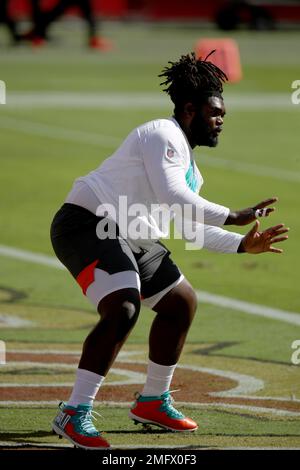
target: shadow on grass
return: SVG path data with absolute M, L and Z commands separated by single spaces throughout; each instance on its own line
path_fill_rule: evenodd
M 132 430 L 107 430 L 103 431 L 103 433 L 112 434 L 160 434 L 164 435 L 169 434 L 175 434 L 171 431 L 170 431 L 162 429 L 151 429 L 147 430 L 143 429 L 134 429 Z
M 9 432 L 0 433 L 0 440 L 7 441 L 13 441 L 17 439 L 38 438 L 48 437 L 53 435 L 52 431 L 45 431 L 39 430 L 39 431 Z

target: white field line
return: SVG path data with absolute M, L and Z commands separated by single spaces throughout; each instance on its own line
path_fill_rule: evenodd
M 270 408 L 258 406 L 254 406 L 244 405 L 230 403 L 221 403 L 217 402 L 213 403 L 209 402 L 210 403 L 198 403 L 180 402 L 176 402 L 177 405 L 193 408 L 213 408 L 232 409 L 243 410 L 252 412 L 257 413 L 269 413 L 273 415 L 282 416 L 300 417 L 300 412 L 286 410 L 282 410 L 275 408 Z
M 44 124 L 23 119 L 14 118 L 1 116 L 0 121 L 0 129 L 12 130 L 20 132 L 24 134 L 34 135 L 53 139 L 80 143 L 88 145 L 94 145 L 105 148 L 111 148 L 119 145 L 121 140 L 117 138 L 99 134 L 95 134 L 78 130 L 63 128 L 59 126 Z
M 243 161 L 239 161 L 220 158 L 212 156 L 208 156 L 198 151 L 196 154 L 200 165 L 201 164 L 205 164 L 203 165 L 215 168 L 222 168 L 235 171 L 240 173 L 251 174 L 251 175 L 267 177 L 277 179 L 281 181 L 287 181 L 299 183 L 300 181 L 300 173 L 296 171 L 291 171 L 284 169 L 277 168 L 273 166 L 269 166 L 269 167 L 252 163 L 248 163 Z
M 180 364 L 176 367 L 180 369 L 185 369 L 214 375 L 230 379 L 235 381 L 239 384 L 234 388 L 229 390 L 218 392 L 210 392 L 209 395 L 216 397 L 238 397 L 243 394 L 252 394 L 264 389 L 264 381 L 249 375 L 241 374 L 231 371 L 226 371 L 218 369 L 196 366 L 182 365 Z
M 44 350 L 39 349 L 35 350 L 25 349 L 9 349 L 7 352 L 12 354 L 17 353 L 23 354 L 40 355 L 71 355 L 78 356 L 82 355 L 80 350 L 75 351 L 69 350 L 64 350 L 42 349 Z
M 281 401 L 300 402 L 298 399 L 287 397 L 270 397 L 243 395 L 243 393 L 254 393 L 260 390 L 264 387 L 264 382 L 251 376 L 229 371 L 186 365 L 178 365 L 178 368 L 208 373 L 232 379 L 238 382 L 238 385 L 233 389 L 223 392 L 211 392 L 210 396 L 235 397 L 251 400 L 270 401 Z M 135 373 L 129 370 L 112 368 L 112 372 L 121 373 L 129 377 L 128 381 L 108 382 L 103 385 L 123 385 L 128 383 L 135 384 L 145 383 L 145 376 L 141 373 Z M 59 369 L 61 365 L 63 368 L 73 370 L 74 365 L 70 364 L 64 364 L 23 361 L 17 362 L 9 362 L 9 366 L 15 367 L 19 366 L 24 367 L 37 367 L 54 368 Z M 28 384 L 2 383 L 0 387 L 12 387 L 16 388 L 33 387 L 72 387 L 74 383 Z M 146 361 L 128 359 L 128 356 L 139 355 L 139 351 L 124 351 L 124 354 L 118 356 L 117 361 L 121 362 L 147 365 Z M 209 404 L 185 402 L 177 402 L 182 405 L 193 407 L 222 405 L 234 408 L 236 405 L 218 403 Z M 104 402 L 94 402 L 99 405 L 118 406 L 129 406 L 131 402 L 121 402 L 102 401 Z M 27 404 L 56 405 L 57 401 L 45 401 L 37 402 L 22 401 L 21 403 Z M 239 407 L 254 411 L 257 409 L 267 412 L 270 408 L 262 407 L 253 407 L 246 405 L 237 405 Z M 68 354 L 69 351 L 52 350 L 52 354 L 64 353 Z M 10 404 L 18 403 L 14 401 L 0 401 L 0 406 L 5 403 Z M 279 410 L 278 416 L 282 414 L 281 411 L 294 414 L 299 412 L 290 412 L 286 410 Z M 47 355 L 49 351 L 40 351 L 35 353 Z M 20 353 L 28 353 L 28 350 L 14 350 Z
M 38 122 L 12 117 L 8 117 L 0 116 L 0 128 L 19 132 L 30 135 L 35 135 L 48 138 L 70 142 L 75 142 L 87 145 L 95 145 L 98 147 L 107 148 L 111 150 L 116 147 L 121 143 L 121 139 L 111 136 L 79 130 L 69 129 L 63 128 L 59 126 L 44 124 Z M 205 165 L 213 167 L 229 169 L 241 173 L 252 174 L 256 176 L 270 177 L 281 181 L 300 182 L 300 173 L 296 171 L 291 171 L 281 168 L 268 167 L 251 163 L 235 161 L 233 160 L 211 157 L 198 153 L 200 161 Z
M 78 108 L 83 109 L 155 109 L 159 108 L 163 109 L 170 108 L 171 104 L 167 97 L 161 93 L 126 93 L 118 92 L 92 93 L 60 91 L 50 92 L 16 92 L 10 93 L 7 99 L 6 107 L 16 109 L 33 109 L 37 108 L 70 109 Z M 282 96 L 275 98 L 275 102 L 280 106 L 285 106 L 287 100 Z M 292 102 L 289 100 L 290 107 Z
M 279 401 L 295 403 L 300 403 L 300 399 L 294 398 L 294 396 L 284 397 L 264 396 L 256 396 L 242 395 L 242 394 L 238 396 L 238 398 L 245 399 L 250 401 L 251 400 L 271 401 Z
M 200 302 L 208 303 L 214 305 L 224 308 L 234 310 L 252 315 L 256 315 L 260 316 L 274 320 L 284 321 L 284 322 L 300 326 L 300 314 L 295 312 L 290 312 L 279 309 L 268 307 L 253 303 L 238 300 L 231 298 L 213 294 L 203 291 L 197 291 L 197 297 Z
M 300 314 L 296 312 L 291 312 L 244 301 L 242 301 L 231 298 L 213 294 L 203 291 L 197 291 L 197 295 L 199 302 L 208 303 L 222 308 L 226 308 L 252 315 L 256 315 L 272 319 L 273 320 L 277 320 L 300 326 Z M 2 245 L 0 245 L 0 255 L 16 259 L 19 259 L 37 264 L 61 269 L 65 269 L 64 267 L 56 258 L 49 256 Z
M 236 372 L 204 367 L 187 365 L 180 365 L 176 368 L 205 373 L 230 379 L 237 382 L 237 386 L 229 390 L 218 392 L 211 392 L 210 395 L 217 397 L 238 397 L 242 395 L 254 394 L 264 388 L 264 381 L 249 375 L 241 374 Z M 24 368 L 30 368 L 34 367 L 42 369 L 67 370 L 73 371 L 75 367 L 74 364 L 34 362 L 26 361 L 11 361 L 5 369 L 7 373 L 11 367 L 12 368 L 12 372 L 19 367 Z M 116 373 L 125 375 L 128 378 L 122 381 L 104 383 L 104 385 L 113 385 L 141 384 L 145 382 L 146 376 L 142 373 L 137 373 L 130 370 L 112 368 L 111 371 Z M 56 387 L 63 387 L 72 386 L 72 383 L 61 383 L 49 384 L 45 383 L 41 384 L 37 383 L 31 383 L 27 384 L 19 383 L 0 383 L 0 388 L 10 387 L 13 388 L 26 388 L 35 387 L 39 388 Z M 146 361 L 130 359 L 123 359 L 123 362 L 134 364 L 147 365 Z
M 238 397 L 242 394 L 252 394 L 264 389 L 264 382 L 261 380 L 249 375 L 241 374 L 231 371 L 226 371 L 218 369 L 187 365 L 179 365 L 176 368 L 187 370 L 191 370 L 196 372 L 205 373 L 230 379 L 238 383 L 236 387 L 222 392 L 211 392 L 210 395 L 218 397 Z M 60 363 L 51 363 L 24 361 L 10 361 L 5 368 L 6 372 L 9 372 L 9 369 L 12 368 L 12 374 L 16 369 L 33 368 L 59 370 L 74 371 L 76 364 Z M 112 368 L 110 372 L 124 375 L 128 378 L 122 381 L 105 383 L 102 385 L 112 385 L 143 384 L 146 379 L 146 375 L 128 370 L 116 368 Z M 0 383 L 0 388 L 8 387 L 19 388 L 39 387 L 43 388 L 52 387 L 59 387 L 72 386 L 72 383 L 58 383 L 52 384 L 45 383 L 41 384 L 37 383 Z M 131 359 L 119 359 L 120 362 L 135 364 L 147 365 L 146 361 Z
M 287 397 L 271 397 L 243 395 L 243 393 L 255 393 L 264 388 L 264 382 L 249 375 L 241 374 L 235 372 L 196 366 L 179 364 L 177 367 L 179 368 L 207 373 L 235 380 L 238 384 L 235 388 L 222 392 L 211 392 L 210 395 L 214 396 L 243 398 L 248 400 L 277 401 L 283 401 L 300 402 L 299 399 Z M 53 368 L 53 367 L 73 370 L 75 364 L 52 363 L 24 361 L 12 361 L 5 366 L 7 371 L 9 366 L 16 367 L 21 366 L 22 368 L 27 367 Z M 131 356 L 139 356 L 139 351 L 123 351 L 118 356 L 116 361 L 122 363 L 138 364 L 147 365 L 146 361 L 130 359 Z M 0 384 L 0 387 L 14 387 L 18 388 L 25 387 L 54 387 L 73 386 L 73 383 L 37 384 L 23 384 L 7 383 L 5 384 Z M 112 368 L 111 370 L 117 373 L 122 373 L 129 376 L 129 380 L 137 380 L 136 384 L 144 383 L 145 377 L 143 373 L 135 373 L 130 370 Z M 49 351 L 37 350 L 33 351 L 25 350 L 9 350 L 10 353 L 15 352 L 27 354 L 29 353 L 38 355 L 48 355 Z M 69 354 L 68 350 L 63 351 L 59 350 L 51 350 L 51 354 Z M 23 403 L 38 403 L 55 404 L 55 401 L 37 402 L 25 402 Z M 111 382 L 106 385 L 121 385 L 126 382 Z M 102 405 L 114 403 L 110 401 L 106 402 L 95 402 Z M 5 402 L 0 401 L 0 405 Z M 135 374 L 134 378 L 131 374 Z M 189 404 L 185 403 L 186 407 Z M 15 403 L 13 400 L 11 403 Z
M 231 379 L 239 384 L 232 389 L 220 392 L 211 392 L 210 395 L 217 397 L 238 397 L 243 394 L 247 394 L 245 395 L 256 393 L 264 388 L 264 381 L 256 378 L 252 376 L 244 374 L 240 374 L 233 371 L 223 370 L 198 366 L 179 364 L 178 363 L 177 368 L 180 369 L 188 370 L 205 373 L 226 378 Z M 139 360 L 129 359 L 125 363 L 140 364 L 147 364 L 147 362 Z
M 77 108 L 83 108 L 90 109 L 94 108 L 103 109 L 170 109 L 171 105 L 170 101 L 167 96 L 160 92 L 115 92 L 96 93 L 60 91 L 48 92 L 32 92 L 16 91 L 8 93 L 6 107 L 16 109 L 52 108 L 64 108 L 68 109 Z M 229 94 L 225 93 L 224 96 L 226 107 L 230 110 L 271 110 L 278 109 L 297 110 L 297 106 L 292 104 L 290 93 L 255 93 Z
M 237 382 L 237 386 L 229 390 L 218 392 L 211 392 L 210 395 L 217 397 L 238 397 L 243 394 L 249 395 L 256 393 L 264 388 L 264 384 L 263 380 L 258 379 L 252 376 L 231 371 L 225 371 L 219 369 L 180 364 L 176 368 L 205 373 L 230 379 Z M 11 361 L 5 368 L 7 373 L 11 367 L 12 368 L 12 372 L 18 368 L 30 368 L 34 367 L 43 369 L 66 370 L 74 371 L 75 365 L 73 364 L 59 363 L 51 363 L 24 361 Z M 119 383 L 121 384 L 130 383 L 139 384 L 144 383 L 146 376 L 142 373 L 137 373 L 130 370 L 112 368 L 111 371 L 120 374 L 127 375 L 127 380 Z M 26 387 L 26 388 L 35 387 L 70 386 L 69 383 L 42 384 L 36 383 L 31 384 L 7 383 L 0 383 L 0 388 L 7 387 L 19 388 Z M 147 365 L 146 361 L 131 359 L 119 359 L 120 362 L 135 364 Z M 106 385 L 115 385 L 119 384 L 118 382 L 111 382 Z
M 9 314 L 5 314 L 2 312 L 0 312 L 0 326 L 1 328 L 6 327 L 15 328 L 33 326 L 34 322 L 28 320 L 22 319 L 20 317 Z
M 5 369 L 6 373 L 9 373 L 10 367 L 12 375 L 18 368 L 24 369 L 29 368 L 60 370 L 74 372 L 77 367 L 77 364 L 61 363 L 49 363 L 25 361 L 12 361 L 6 364 Z M 104 381 L 103 386 L 121 386 L 135 384 L 144 384 L 146 380 L 146 374 L 126 369 L 122 369 L 113 367 L 109 370 L 113 374 L 124 376 L 124 380 L 109 381 L 111 380 Z M 4 388 L 8 387 L 13 388 L 45 388 L 52 387 L 56 388 L 63 387 L 73 387 L 74 382 L 38 383 L 40 382 L 30 383 L 8 383 L 2 382 L 0 384 L 0 388 Z
M 11 353 L 19 353 L 23 354 L 40 355 L 71 355 L 78 356 L 82 355 L 80 350 L 75 351 L 69 350 L 61 350 L 45 349 L 41 350 L 17 349 L 10 349 L 6 352 Z M 116 361 L 119 361 L 119 359 L 123 359 L 123 362 L 126 361 L 126 358 L 130 358 L 131 356 L 135 356 L 141 354 L 140 351 L 128 351 L 124 350 L 119 352 Z
M 269 414 L 277 416 L 300 417 L 300 412 L 259 406 L 243 405 L 231 403 L 213 402 L 201 402 L 203 403 L 194 402 L 176 401 L 176 406 L 185 407 L 189 409 L 206 409 L 210 408 L 217 409 L 227 409 L 247 411 L 247 412 Z M 11 407 L 32 407 L 37 408 L 50 406 L 57 407 L 59 400 L 27 401 L 19 401 L 7 400 L 5 401 L 0 401 L 0 409 L 8 406 Z M 117 407 L 127 409 L 132 406 L 133 401 L 129 402 L 101 401 L 95 401 L 93 405 L 97 408 L 102 406 L 102 411 L 107 407 Z
M 21 260 L 36 264 L 43 265 L 60 269 L 65 269 L 65 267 L 61 264 L 59 260 L 54 257 L 42 254 L 38 254 L 33 252 L 6 246 L 0 244 L 0 255 L 7 257 Z

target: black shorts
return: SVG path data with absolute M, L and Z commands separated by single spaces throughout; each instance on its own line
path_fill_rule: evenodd
M 171 289 L 182 280 L 183 276 L 170 257 L 170 251 L 158 240 L 148 252 L 144 250 L 140 253 L 134 253 L 125 239 L 120 236 L 117 227 L 115 239 L 107 238 L 102 240 L 97 237 L 96 230 L 97 224 L 102 218 L 75 204 L 65 203 L 55 215 L 51 227 L 51 239 L 54 250 L 58 258 L 65 266 L 80 285 L 84 293 L 96 307 L 106 295 L 114 291 L 125 288 L 137 288 L 140 292 L 143 303 L 151 308 Z

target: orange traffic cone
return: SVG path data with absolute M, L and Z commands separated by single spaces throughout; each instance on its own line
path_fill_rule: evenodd
M 205 38 L 197 41 L 195 48 L 196 57 L 204 58 L 214 49 L 217 51 L 207 59 L 213 63 L 226 73 L 229 82 L 239 82 L 242 78 L 242 71 L 240 59 L 239 49 L 236 41 L 230 38 Z

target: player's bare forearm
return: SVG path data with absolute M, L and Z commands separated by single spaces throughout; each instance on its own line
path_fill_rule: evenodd
M 230 211 L 230 212 L 224 224 L 225 225 L 233 225 L 242 226 L 251 223 L 257 219 L 257 217 L 267 217 L 276 209 L 272 207 L 266 207 L 278 201 L 278 197 L 274 197 L 265 200 L 259 203 L 252 207 L 236 211 Z

